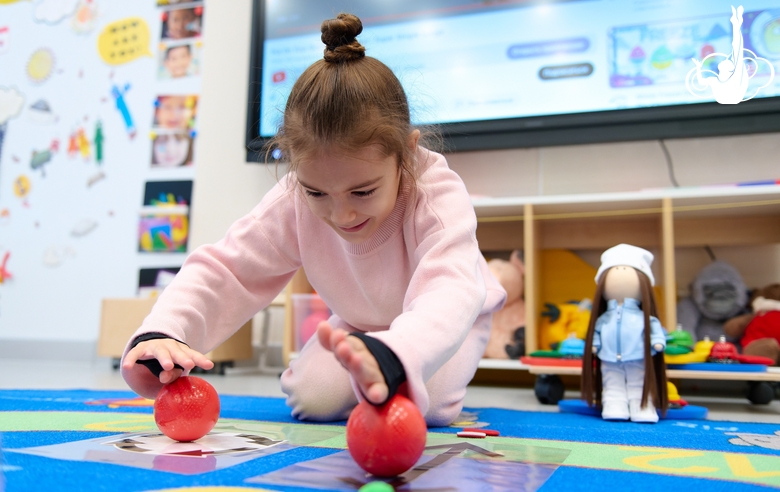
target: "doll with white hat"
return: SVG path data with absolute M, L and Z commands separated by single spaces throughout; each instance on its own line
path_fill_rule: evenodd
M 655 296 L 652 289 L 654 278 L 651 269 L 653 255 L 647 250 L 627 244 L 620 244 L 605 251 L 601 257 L 601 264 L 596 275 L 596 288 L 583 358 L 582 397 L 589 405 L 602 406 L 602 419 L 654 423 L 658 421 L 657 407 L 664 414 L 668 406 L 666 371 L 663 354 L 666 343 L 665 332 L 658 319 Z

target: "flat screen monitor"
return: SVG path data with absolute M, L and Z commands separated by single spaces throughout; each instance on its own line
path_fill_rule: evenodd
M 394 71 L 406 91 L 415 125 L 435 125 L 444 137 L 446 150 L 456 151 L 780 131 L 780 33 L 780 0 L 746 0 L 735 14 L 729 1 L 707 0 L 255 0 L 247 137 L 249 153 L 254 154 L 279 127 L 287 97 L 299 74 L 324 54 L 320 34 L 320 23 L 344 11 L 361 17 L 364 28 L 357 40 L 366 47 L 366 54 L 382 61 Z

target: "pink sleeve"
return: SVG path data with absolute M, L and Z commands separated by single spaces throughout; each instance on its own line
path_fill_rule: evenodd
M 248 320 L 271 302 L 286 285 L 300 265 L 296 225 L 296 214 L 293 196 L 285 192 L 283 186 L 277 185 L 251 213 L 233 224 L 224 238 L 215 244 L 201 246 L 191 253 L 171 284 L 165 289 L 142 325 L 131 338 L 125 350 L 126 355 L 132 341 L 141 333 L 159 332 L 187 343 L 193 349 L 206 354 L 231 336 Z M 130 371 L 122 370 L 122 374 L 129 386 L 140 395 L 153 399 L 162 385 L 144 366 L 136 364 Z
M 369 333 L 385 343 L 400 359 L 405 369 L 411 397 L 425 415 L 430 401 L 425 386 L 426 381 L 456 353 L 472 328 L 478 315 L 500 309 L 505 299 L 505 292 L 489 272 L 476 240 L 476 217 L 470 199 L 462 182 L 455 173 L 444 166 L 430 175 L 418 192 L 414 222 L 417 245 L 413 260 L 417 263 L 404 300 L 404 312 L 393 321 L 389 330 Z

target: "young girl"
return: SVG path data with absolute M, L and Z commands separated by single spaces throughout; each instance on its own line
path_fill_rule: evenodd
M 583 354 L 582 398 L 590 405 L 602 405 L 602 417 L 606 420 L 627 420 L 651 423 L 658 422 L 657 407 L 665 414 L 668 405 L 667 388 L 663 351 L 666 345 L 665 333 L 657 317 L 656 301 L 652 289 L 654 280 L 650 266 L 653 260 L 652 253 L 636 246 L 620 244 L 605 251 L 601 257 L 601 264 L 596 276 L 597 286 Z M 595 386 L 595 403 L 593 396 Z
M 310 282 L 334 314 L 307 343 L 280 379 L 295 418 L 323 421 L 346 419 L 360 398 L 381 405 L 400 388 L 416 403 L 429 425 L 449 425 L 460 412 L 467 387 L 487 344 L 493 312 L 501 308 L 506 292 L 490 274 L 475 237 L 476 219 L 466 188 L 442 156 L 417 145 L 421 132 L 411 126 L 407 100 L 400 82 L 384 64 L 367 56 L 356 38 L 363 28 L 357 16 L 342 14 L 321 24 L 324 58 L 310 66 L 296 82 L 287 101 L 282 125 L 268 149 L 280 149 L 290 165 L 289 171 L 250 214 L 235 223 L 221 242 L 194 250 L 129 343 L 123 359 L 122 373 L 132 390 L 153 399 L 163 384 L 198 366 L 209 370 L 214 364 L 203 355 L 230 337 L 243 323 L 268 304 L 284 288 L 299 267 L 304 267 Z

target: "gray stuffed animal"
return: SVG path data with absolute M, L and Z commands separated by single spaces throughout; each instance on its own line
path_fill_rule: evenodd
M 725 335 L 723 327 L 726 321 L 735 316 L 746 312 L 749 294 L 745 284 L 739 272 L 731 265 L 723 261 L 714 261 L 701 270 L 691 285 L 691 296 L 683 299 L 677 304 L 677 319 L 682 328 L 690 333 L 696 342 L 707 337 L 713 341 L 718 341 L 720 337 Z M 738 340 L 728 340 L 734 343 Z

